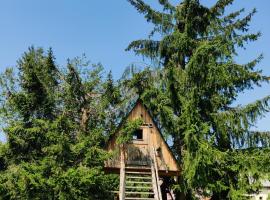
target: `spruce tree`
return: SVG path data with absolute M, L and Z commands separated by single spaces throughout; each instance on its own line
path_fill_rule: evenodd
M 105 140 L 111 133 L 102 125 L 106 123 L 103 99 L 99 96 L 93 95 L 101 92 L 104 84 L 101 65 L 92 65 L 77 58 L 69 61 L 66 67 L 59 68 L 55 63 L 54 55 L 51 49 L 46 54 L 42 48 L 36 49 L 32 47 L 18 61 L 17 75 L 10 69 L 0 76 L 0 122 L 5 124 L 4 132 L 7 137 L 7 142 L 0 145 L 0 199 L 94 199 L 110 199 L 117 183 L 117 179 L 113 176 L 104 174 L 103 169 L 104 162 L 109 156 L 104 149 Z
M 114 82 L 113 76 L 111 71 L 110 71 L 104 84 L 103 89 L 104 91 L 102 97 L 104 105 L 103 106 L 105 110 L 105 114 L 104 116 L 106 123 L 103 125 L 113 134 L 116 129 L 120 119 L 120 114 L 118 113 L 120 105 L 122 104 L 122 100 L 119 88 L 119 84 Z
M 259 191 L 261 180 L 269 175 L 269 156 L 270 136 L 268 132 L 253 131 L 256 123 L 269 109 L 269 96 L 245 106 L 232 107 L 240 93 L 252 89 L 268 81 L 261 71 L 255 68 L 262 58 L 261 54 L 246 64 L 239 64 L 236 60 L 238 48 L 245 48 L 247 43 L 255 41 L 261 36 L 260 32 L 249 33 L 249 24 L 256 11 L 255 9 L 245 15 L 244 9 L 229 13 L 224 11 L 234 0 L 219 0 L 211 7 L 206 7 L 197 0 L 184 0 L 175 6 L 167 0 L 158 0 L 163 10 L 156 10 L 142 0 L 127 0 L 155 27 L 147 39 L 133 41 L 126 50 L 133 50 L 136 54 L 160 63 L 161 69 L 152 69 L 157 73 L 150 73 L 150 82 L 140 95 L 160 123 L 160 128 L 172 138 L 172 148 L 182 170 L 176 189 L 180 192 L 181 199 L 194 199 L 199 196 L 209 197 L 213 200 L 224 199 L 249 199 L 248 194 Z

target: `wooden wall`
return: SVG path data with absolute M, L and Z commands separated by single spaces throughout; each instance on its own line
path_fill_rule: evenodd
M 143 140 L 133 140 L 128 144 L 126 144 L 126 159 L 128 160 L 130 155 L 128 150 L 132 148 L 135 149 L 139 149 L 142 154 L 145 154 L 146 157 L 153 154 L 150 152 L 153 148 L 158 149 L 157 158 L 158 166 L 159 170 L 166 173 L 173 172 L 178 173 L 180 170 L 168 146 L 162 137 L 158 129 L 154 123 L 150 115 L 144 106 L 141 102 L 137 102 L 136 106 L 132 110 L 129 114 L 127 120 L 136 120 L 134 119 L 142 118 L 144 122 L 143 126 L 140 127 L 143 131 Z M 118 155 L 115 155 L 114 159 L 110 159 L 105 166 L 107 168 L 120 168 L 120 160 Z M 110 140 L 108 144 L 108 151 L 119 151 L 119 147 L 116 143 L 116 139 L 118 134 L 116 133 Z

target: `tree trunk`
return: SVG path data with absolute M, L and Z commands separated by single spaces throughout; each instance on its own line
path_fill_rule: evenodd
M 87 129 L 87 125 L 90 117 L 90 109 L 88 108 L 82 108 L 81 111 L 82 109 L 82 114 L 80 124 L 81 129 L 84 131 L 88 130 Z

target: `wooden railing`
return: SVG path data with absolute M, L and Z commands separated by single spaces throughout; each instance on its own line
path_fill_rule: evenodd
M 160 187 L 159 183 L 158 166 L 156 156 L 156 150 L 153 146 L 151 153 L 152 151 L 151 167 L 153 182 L 153 187 L 155 195 L 155 198 L 158 200 L 162 200 L 162 196 Z
M 125 151 L 124 146 L 123 144 L 120 148 L 120 180 L 119 195 L 119 199 L 121 200 L 125 200 L 125 178 L 126 180 L 125 175 Z
M 151 169 L 152 177 L 153 189 L 155 197 L 156 200 L 162 200 L 162 196 L 160 187 L 159 182 L 158 165 L 156 155 L 156 149 L 153 147 L 150 151 L 149 159 L 151 164 Z M 125 200 L 125 183 L 126 175 L 125 171 L 126 165 L 125 160 L 125 155 L 126 149 L 124 145 L 122 145 L 120 149 L 120 180 L 119 195 L 119 199 L 121 200 Z

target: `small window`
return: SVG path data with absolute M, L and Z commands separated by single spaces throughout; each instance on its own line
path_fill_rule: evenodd
M 142 129 L 138 129 L 134 132 L 133 136 L 133 140 L 143 140 L 143 130 Z

